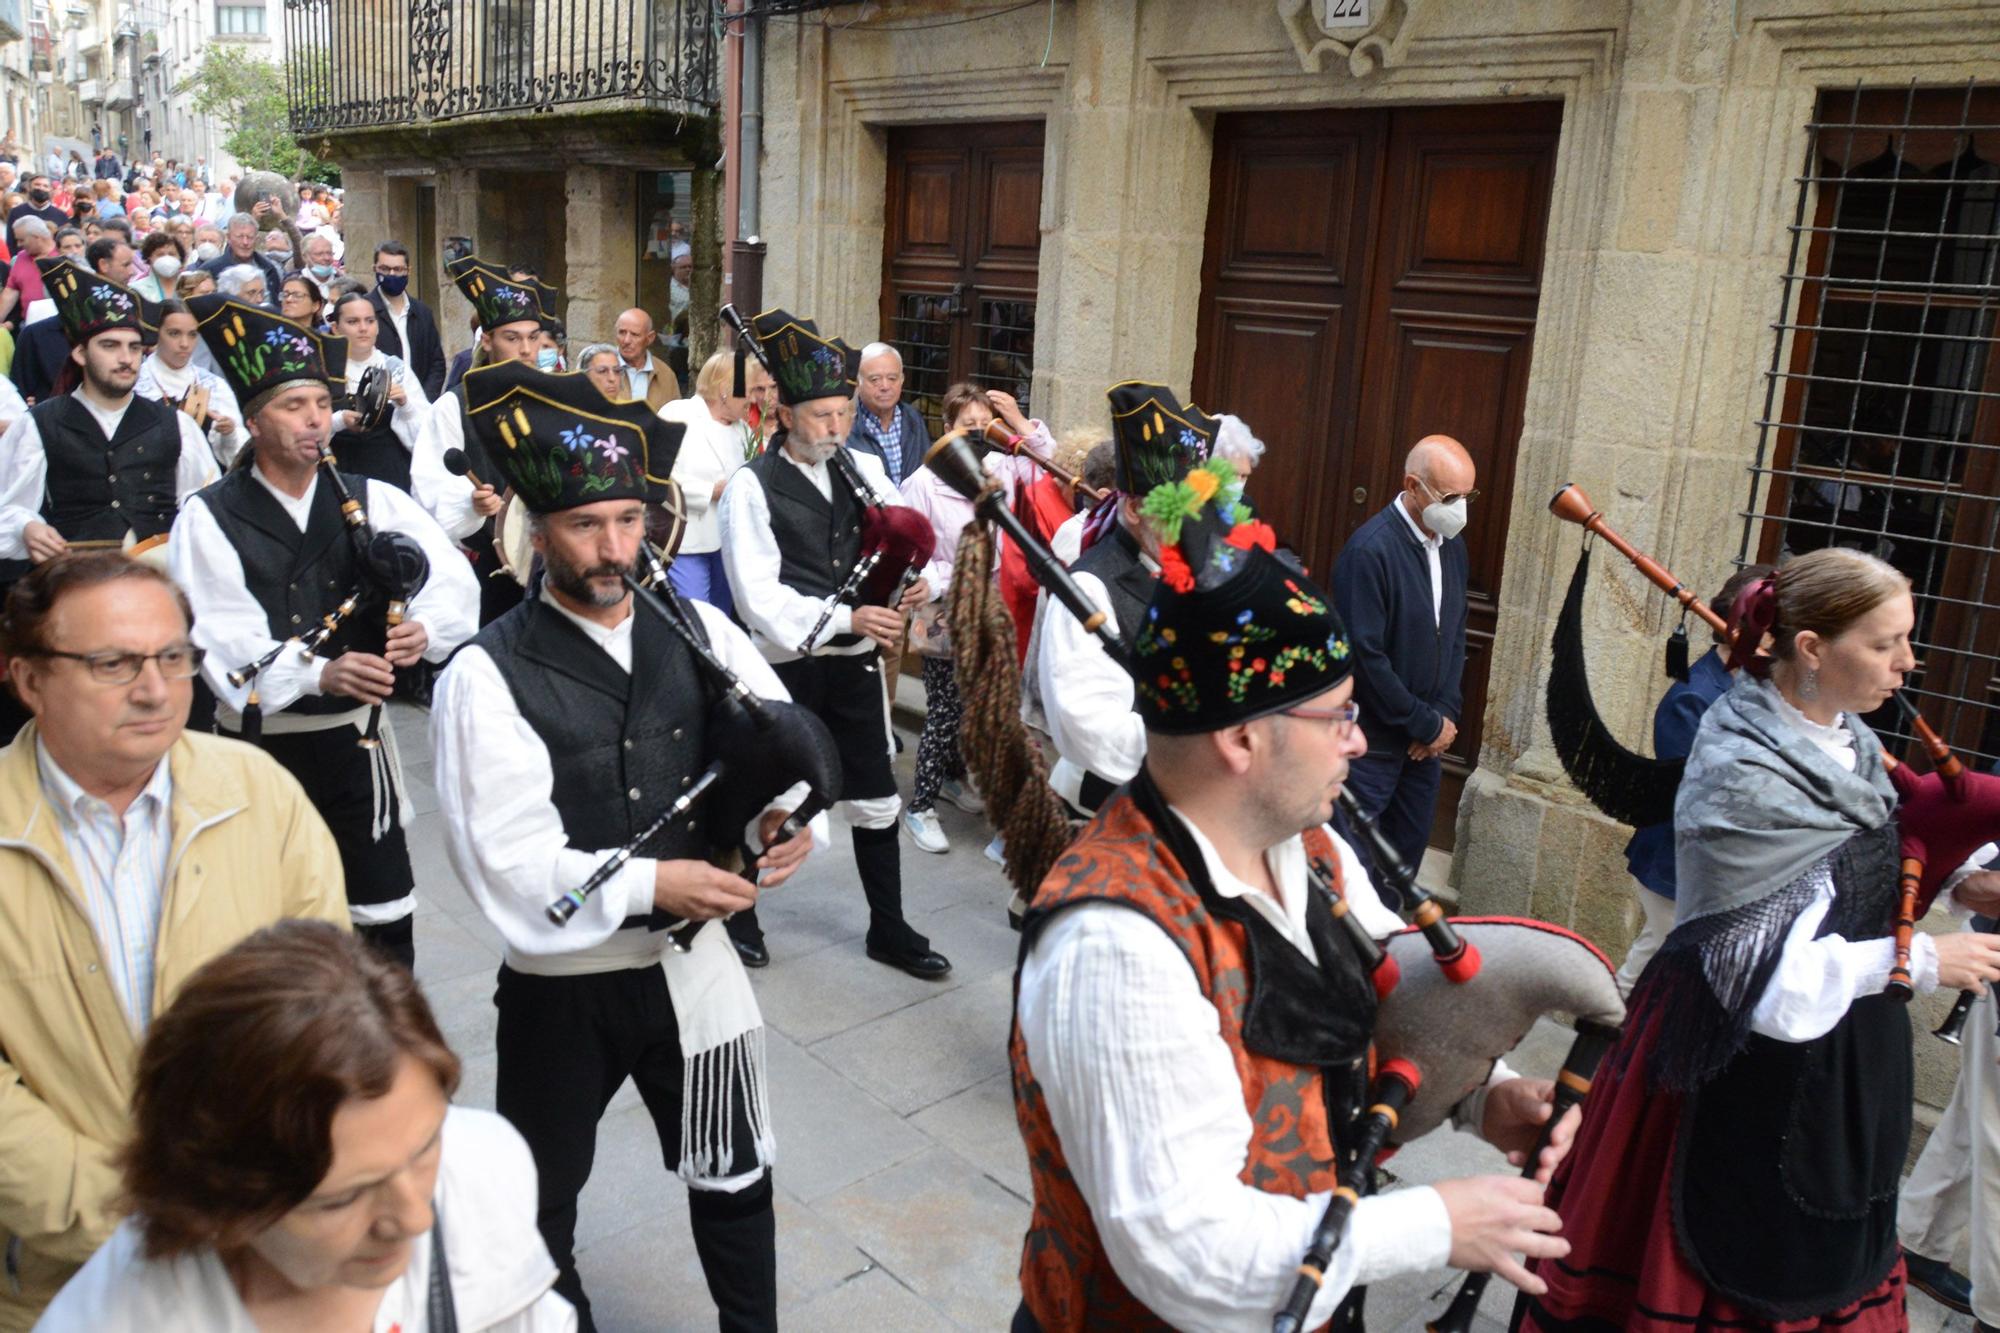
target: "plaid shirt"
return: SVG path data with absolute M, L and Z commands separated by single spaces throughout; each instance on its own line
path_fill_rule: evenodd
M 887 474 L 892 485 L 899 485 L 904 475 L 902 452 L 902 439 L 904 415 L 900 401 L 892 412 L 889 424 L 885 426 L 873 411 L 864 407 L 857 412 L 856 422 L 859 429 L 881 452 Z

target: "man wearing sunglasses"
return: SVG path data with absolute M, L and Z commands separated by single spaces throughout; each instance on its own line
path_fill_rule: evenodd
M 294 779 L 252 746 L 184 730 L 202 652 L 191 643 L 188 600 L 159 569 L 108 550 L 56 554 L 15 583 L 0 616 L 0 656 L 9 685 L 34 717 L 0 752 L 0 979 L 0 1242 L 7 1277 L 0 1284 L 0 1330 L 27 1329 L 64 1281 L 116 1228 L 121 1181 L 112 1156 L 127 1136 L 131 1071 L 148 1024 L 198 966 L 260 927 L 288 917 L 349 920 L 332 837 Z
M 1419 866 L 1428 839 L 1441 780 L 1441 756 L 1455 744 L 1462 705 L 1461 681 L 1466 654 L 1467 552 L 1460 535 L 1477 492 L 1475 463 L 1462 445 L 1448 436 L 1434 435 L 1420 439 L 1407 456 L 1402 490 L 1390 505 L 1363 524 L 1340 551 L 1333 575 L 1334 601 L 1352 636 L 1356 665 L 1355 699 L 1361 704 L 1366 753 L 1354 758 L 1348 784 L 1362 810 L 1373 819 L 1407 865 Z

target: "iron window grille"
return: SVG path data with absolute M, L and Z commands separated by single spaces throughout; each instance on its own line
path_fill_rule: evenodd
M 1919 664 L 1903 693 L 1968 761 L 1990 769 L 2000 754 L 2000 682 L 1994 670 L 2000 632 L 2000 356 L 1994 356 L 2000 289 L 2000 86 L 1823 91 L 1810 124 L 1767 383 L 1738 561 L 1773 561 L 1833 544 L 1876 553 L 1910 578 L 1917 612 L 1912 644 Z M 1910 741 L 1908 725 L 1890 705 L 1867 719 L 1893 747 Z

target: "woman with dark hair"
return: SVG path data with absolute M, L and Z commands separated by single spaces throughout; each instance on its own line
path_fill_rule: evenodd
M 359 388 L 365 374 L 371 370 L 388 377 L 387 396 L 380 411 L 364 417 L 364 408 L 351 402 L 336 410 L 337 429 L 330 448 L 346 470 L 387 482 L 407 492 L 411 489 L 411 456 L 422 435 L 430 404 L 418 379 L 401 358 L 386 355 L 376 345 L 378 326 L 376 308 L 366 294 L 352 293 L 338 299 L 331 310 L 330 332 L 347 339 L 346 379 L 350 398 Z
M 325 303 L 322 291 L 313 278 L 303 272 L 290 274 L 280 285 L 278 303 L 279 313 L 299 324 L 317 330 L 325 328 L 323 314 Z
M 575 1327 L 574 1310 L 551 1290 L 556 1271 L 536 1228 L 533 1163 L 519 1135 L 496 1114 L 449 1105 L 461 1072 L 412 976 L 328 922 L 285 921 L 259 931 L 199 968 L 148 1032 L 135 1077 L 133 1134 L 119 1161 L 132 1214 L 56 1298 L 37 1327 L 55 1333 L 263 1333 L 278 1329 L 562 1333 Z
M 1885 705 L 1914 665 L 1909 639 L 1915 616 L 1907 578 L 1875 557 L 1830 547 L 1793 559 L 1737 599 L 1730 664 L 1743 673 L 1702 720 L 1675 804 L 1676 924 L 1633 989 L 1623 1036 L 1600 1069 L 1573 1152 L 1548 1191 L 1573 1252 L 1536 1268 L 1549 1290 L 1517 1307 L 1516 1327 L 1547 1332 L 1623 1328 L 1833 1329 L 1856 1333 L 1907 1328 L 1904 1267 L 1894 1229 L 1898 1186 L 1910 1136 L 1913 1068 L 1908 1008 L 1883 991 L 1893 962 L 1899 862 L 1895 801 L 1878 739 L 1860 717 Z M 1911 954 L 1917 990 L 1974 988 L 2000 978 L 2000 941 L 1988 934 L 1916 935 Z
M 153 301 L 163 301 L 174 296 L 173 283 L 181 272 L 186 256 L 178 240 L 163 228 L 148 232 L 140 246 L 141 259 L 147 267 L 147 275 L 134 281 L 131 285 L 134 290 Z

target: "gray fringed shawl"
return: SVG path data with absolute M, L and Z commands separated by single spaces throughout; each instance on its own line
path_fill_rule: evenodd
M 1895 797 L 1882 763 L 1880 744 L 1868 726 L 1851 716 L 1844 719 L 1856 742 L 1856 770 L 1850 774 L 1781 715 L 1775 686 L 1746 675 L 1704 716 L 1675 802 L 1677 924 L 1748 905 L 1790 885 L 1857 833 L 1882 827 L 1893 815 Z

